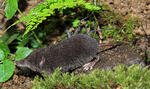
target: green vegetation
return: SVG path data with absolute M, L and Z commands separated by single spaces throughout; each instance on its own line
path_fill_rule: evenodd
M 33 35 L 32 33 L 30 37 L 30 39 L 27 35 L 23 38 L 22 39 L 22 34 L 18 32 L 7 32 L 3 35 L 4 36 L 0 38 L 0 82 L 4 82 L 8 80 L 13 74 L 15 69 L 15 66 L 13 61 L 18 61 L 27 57 L 32 51 L 32 50 L 27 47 L 24 47 L 28 44 L 26 43 L 30 43 L 32 48 L 37 47 L 39 47 L 39 45 Z M 38 38 L 39 38 L 43 37 L 42 33 L 38 33 L 40 34 L 37 34 Z M 15 46 L 11 46 L 12 44 L 14 45 L 15 43 Z M 11 47 L 8 47 L 9 46 Z
M 113 71 L 111 70 L 106 70 L 101 71 L 97 69 L 92 72 L 88 74 L 78 74 L 76 75 L 72 73 L 71 74 L 67 73 L 61 75 L 60 70 L 61 69 L 57 69 L 53 74 L 49 76 L 45 74 L 44 77 L 44 79 L 37 77 L 35 78 L 33 82 L 34 86 L 33 89 L 69 89 L 67 88 L 76 89 L 115 89 L 120 86 L 121 89 L 148 89 L 150 86 L 150 81 L 149 79 L 150 75 L 150 71 L 146 68 L 142 69 L 140 65 L 133 65 L 129 67 L 128 67 L 124 65 L 119 65 L 115 67 L 114 67 Z
M 107 9 L 106 8 L 106 12 L 104 7 L 104 11 L 99 11 L 102 13 L 100 14 L 101 20 L 100 18 L 101 24 L 100 22 L 101 29 L 105 29 L 102 31 L 103 35 L 103 39 L 112 38 L 116 41 L 130 41 L 128 42 L 132 41 L 135 36 L 135 33 L 134 35 L 133 30 L 134 28 L 139 26 L 138 21 L 139 20 L 135 18 L 131 18 L 129 15 L 125 17 L 123 17 L 117 13 L 114 12 Z
M 117 41 L 121 41 L 126 40 L 132 41 L 132 39 L 134 36 L 133 32 L 132 31 L 136 24 L 136 27 L 138 24 L 135 19 L 130 18 L 129 16 L 125 18 L 129 18 L 126 20 L 118 14 L 111 11 L 105 4 L 104 6 L 98 5 L 96 6 L 86 2 L 83 0 L 46 0 L 46 1 L 40 4 L 39 4 L 26 15 L 28 16 L 23 16 L 22 19 L 21 19 L 17 21 L 6 29 L 6 31 L 12 26 L 23 21 L 25 21 L 27 26 L 25 31 L 24 34 L 25 35 L 31 31 L 36 30 L 34 29 L 38 30 L 38 27 L 42 22 L 47 20 L 50 26 L 47 27 L 49 27 L 49 31 L 55 29 L 56 27 L 56 23 L 60 21 L 61 21 L 62 25 L 66 25 L 66 27 L 68 27 L 66 23 L 64 22 L 69 21 L 75 29 L 78 27 L 80 27 L 79 24 L 81 22 L 81 18 L 86 17 L 84 16 L 89 16 L 92 11 L 93 15 L 91 16 L 85 21 L 86 23 L 81 30 L 82 33 L 85 33 L 87 28 L 94 29 L 96 29 L 99 25 L 101 29 L 103 34 L 103 39 L 112 38 Z M 53 17 L 56 16 L 60 17 L 59 19 L 55 18 L 47 18 L 49 17 Z M 98 38 L 98 36 L 95 36 L 95 33 L 93 37 Z M 79 10 L 79 11 L 77 10 L 78 8 Z M 87 14 L 82 14 L 85 13 Z M 63 17 L 65 16 L 66 18 Z M 45 30 L 47 29 L 46 27 Z
M 20 47 L 17 49 L 16 56 L 11 54 L 9 49 L 7 45 L 3 43 L 0 43 L 0 82 L 4 82 L 8 80 L 13 74 L 15 69 L 15 66 L 12 60 L 13 59 L 15 59 L 17 61 L 21 59 L 23 59 L 29 55 L 32 51 L 31 49 L 24 47 Z M 8 55 L 10 55 L 12 56 L 8 58 Z
M 82 33 L 86 33 L 86 29 L 90 28 L 90 32 L 93 29 L 97 29 L 97 28 L 99 25 L 102 32 L 104 40 L 108 38 L 112 38 L 116 41 L 125 41 L 123 40 L 131 41 L 134 36 L 134 34 L 132 31 L 138 24 L 137 20 L 130 17 L 131 16 L 122 17 L 118 14 L 112 11 L 105 5 L 103 6 L 99 5 L 95 6 L 82 0 L 46 0 L 46 1 L 40 4 L 39 4 L 26 15 L 28 16 L 24 16 L 19 20 L 17 21 L 13 24 L 10 27 L 14 25 L 23 21 L 25 21 L 27 26 L 25 31 L 24 34 L 25 35 L 31 31 L 36 30 L 34 29 L 38 30 L 38 26 L 44 21 L 47 21 L 48 24 L 47 28 L 44 28 L 46 33 L 46 29 L 50 30 L 47 32 L 52 32 L 55 28 L 60 26 L 60 25 L 56 25 L 56 23 L 62 23 L 61 25 L 66 25 L 64 26 L 68 27 L 68 24 L 65 23 L 71 23 L 75 30 L 80 26 L 79 24 L 81 23 L 85 16 L 89 17 L 85 20 L 83 20 L 87 23 L 83 25 L 80 32 Z M 95 33 L 93 37 L 98 38 Z M 56 16 L 58 18 L 52 18 Z M 7 30 L 10 28 L 8 27 L 9 28 L 5 30 Z M 85 13 L 87 14 L 82 14 Z M 93 13 L 92 15 L 90 14 Z
M 56 14 L 55 10 L 56 12 L 56 9 L 59 13 L 63 14 L 63 10 L 70 8 L 70 9 L 73 8 L 77 8 L 81 6 L 83 7 L 81 8 L 84 8 L 90 11 L 99 10 L 100 10 L 100 7 L 97 7 L 88 3 L 83 0 L 47 0 L 47 1 L 43 3 L 36 6 L 36 8 L 32 9 L 28 14 L 28 15 L 23 17 L 23 18 L 19 20 L 15 23 L 12 25 L 14 25 L 20 22 L 25 21 L 26 23 L 26 30 L 24 34 L 25 35 L 29 32 L 37 28 L 37 26 L 45 20 L 46 20 L 48 16 L 51 16 Z
M 95 30 L 94 33 L 95 34 L 91 33 L 89 35 L 99 39 L 99 36 L 98 36 L 96 31 L 99 26 L 101 30 L 103 35 L 103 40 L 108 39 L 106 38 L 111 38 L 117 41 L 131 41 L 134 36 L 133 32 L 132 31 L 134 27 L 138 25 L 135 19 L 131 19 L 130 17 L 125 17 L 129 19 L 125 19 L 118 14 L 113 12 L 105 6 L 99 5 L 96 6 L 83 0 L 45 0 L 45 2 L 39 4 L 33 9 L 25 16 L 23 16 L 18 8 L 17 0 L 6 0 L 5 14 L 8 19 L 11 19 L 14 15 L 17 9 L 20 14 L 23 17 L 10 26 L 4 31 L 6 33 L 0 39 L 0 82 L 4 82 L 8 80 L 13 74 L 15 67 L 15 66 L 12 60 L 18 61 L 25 58 L 26 57 L 31 53 L 33 48 L 38 48 L 42 47 L 48 44 L 43 42 L 43 38 L 45 37 L 45 38 L 53 32 L 59 27 L 64 30 L 66 28 L 71 28 L 71 27 L 75 30 L 71 32 L 73 33 L 78 29 L 80 34 L 81 33 L 86 33 L 86 32 L 88 28 L 90 32 L 91 31 Z M 63 79 L 64 80 L 66 84 L 61 85 L 61 84 L 58 86 L 64 87 L 68 86 L 69 87 L 74 86 L 75 88 L 76 84 L 72 85 L 68 85 L 70 84 L 70 82 L 66 83 L 71 79 L 71 84 L 75 82 L 72 82 L 77 80 L 82 83 L 87 87 L 97 87 L 95 86 L 87 85 L 84 83 L 89 81 L 91 80 L 85 81 L 81 81 L 76 77 L 80 75 L 75 76 L 75 75 L 64 74 L 63 76 L 67 78 Z M 16 29 L 8 30 L 11 27 L 23 21 L 25 21 L 26 25 L 25 31 L 23 33 L 18 31 L 18 29 L 15 33 Z M 66 33 L 60 31 L 61 33 L 62 38 L 66 38 Z M 78 85 L 76 86 L 83 89 L 82 85 Z M 84 78 L 87 77 L 85 76 L 87 75 L 83 75 L 79 77 Z M 53 74 L 54 78 L 55 78 L 54 74 L 58 75 L 58 72 L 57 72 Z M 115 85 L 118 82 L 114 82 Z M 72 76 L 74 78 L 69 78 Z M 59 73 L 59 77 L 61 77 L 60 75 Z M 54 85 L 56 86 L 54 81 Z M 50 85 L 53 87 L 55 86 Z M 91 73 L 92 74 L 96 72 Z M 102 72 L 97 72 L 100 73 Z
M 148 50 L 144 52 L 145 53 L 141 55 L 145 62 L 148 64 L 150 63 L 150 57 L 147 55 L 150 55 L 150 50 Z
M 42 41 L 41 42 L 40 38 L 44 37 L 43 32 L 42 34 L 39 30 L 37 36 L 36 34 L 33 30 L 41 23 L 49 16 L 56 15 L 57 10 L 60 14 L 61 14 L 65 13 L 63 11 L 69 8 L 69 9 L 78 8 L 82 8 L 86 10 L 93 11 L 98 10 L 101 8 L 96 6 L 95 6 L 82 0 L 48 0 L 38 5 L 27 14 L 27 16 L 22 17 L 22 19 L 19 20 L 10 26 L 5 30 L 6 33 L 0 39 L 0 54 L 1 52 L 0 59 L 0 82 L 4 82 L 8 80 L 12 75 L 15 69 L 15 66 L 12 60 L 18 61 L 25 58 L 26 57 L 33 51 L 27 47 L 26 46 L 25 48 L 26 44 L 30 44 L 32 48 L 35 48 L 43 46 L 41 45 Z M 5 14 L 9 20 L 10 19 L 14 16 L 14 15 L 17 9 L 18 9 L 19 13 L 23 16 L 20 12 L 20 11 L 18 8 L 18 4 L 17 0 L 7 0 L 3 3 L 6 4 L 7 4 L 5 8 Z M 24 35 L 20 32 L 15 32 L 15 30 L 14 29 L 12 34 L 11 31 L 7 31 L 9 28 L 18 23 L 24 21 L 26 22 L 26 32 L 25 30 Z M 10 53 L 10 49 L 8 47 L 9 45 L 16 43 L 15 44 L 14 49 L 15 47 L 15 53 Z M 33 32 L 27 35 L 28 31 L 29 32 L 31 31 Z M 39 27 L 38 29 L 40 29 Z M 30 39 L 29 37 L 30 35 Z
M 3 3 L 7 3 L 7 4 L 4 11 L 5 11 L 5 14 L 8 19 L 11 19 L 14 15 L 15 14 L 17 9 L 18 9 L 18 0 L 4 0 L 6 1 Z

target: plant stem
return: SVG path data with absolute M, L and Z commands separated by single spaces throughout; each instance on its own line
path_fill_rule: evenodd
M 11 25 L 4 30 L 4 33 L 13 26 L 17 24 L 18 22 L 17 21 Z M 24 16 L 20 10 L 21 9 L 17 8 L 18 12 L 20 13 L 21 17 L 25 17 Z
M 37 42 L 41 47 L 42 45 L 39 39 L 33 30 L 32 32 Z
M 25 17 L 24 16 L 20 10 L 21 9 L 17 8 L 18 12 L 20 13 L 21 17 Z
M 6 0 L 5 0 L 0 7 L 0 10 L 4 5 L 5 3 L 6 5 Z

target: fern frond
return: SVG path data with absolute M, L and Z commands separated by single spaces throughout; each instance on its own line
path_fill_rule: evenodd
M 47 1 L 43 3 L 38 5 L 28 13 L 28 15 L 24 17 L 15 23 L 18 23 L 24 21 L 26 22 L 26 30 L 24 34 L 25 35 L 29 32 L 37 28 L 38 25 L 43 21 L 47 19 L 47 17 L 55 14 L 55 10 L 61 11 L 68 8 L 73 8 L 81 6 L 86 9 L 90 11 L 100 10 L 100 7 L 95 6 L 82 0 L 47 0 Z

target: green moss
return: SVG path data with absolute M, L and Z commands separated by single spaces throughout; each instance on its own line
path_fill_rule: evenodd
M 34 79 L 33 84 L 34 84 L 33 89 L 54 89 L 57 87 L 58 87 L 62 89 L 66 88 L 77 89 L 109 89 L 111 88 L 116 89 L 117 86 L 119 86 L 123 89 L 148 89 L 150 86 L 150 79 L 149 81 L 150 71 L 146 68 L 142 69 L 140 65 L 133 65 L 129 67 L 128 67 L 124 65 L 119 65 L 114 68 L 114 71 L 109 70 L 101 71 L 97 69 L 92 72 L 88 74 L 79 74 L 75 75 L 74 73 L 68 74 L 70 73 L 66 73 L 61 75 L 60 70 L 61 69 L 56 69 L 56 70 L 53 74 L 49 76 L 45 74 L 44 75 L 44 79 L 37 77 Z
M 109 10 L 101 12 L 100 17 L 101 15 L 101 24 L 100 24 L 102 29 L 105 29 L 102 31 L 103 37 L 103 39 L 112 38 L 116 41 L 130 41 L 128 42 L 132 41 L 135 36 L 134 32 L 133 31 L 134 28 L 139 26 L 138 22 L 136 18 L 132 18 L 128 15 L 129 16 L 124 17 L 112 11 Z

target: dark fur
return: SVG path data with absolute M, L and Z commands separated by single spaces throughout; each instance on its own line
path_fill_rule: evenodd
M 80 34 L 77 35 L 72 37 L 66 40 L 64 40 L 55 45 L 53 45 L 43 48 L 38 49 L 32 52 L 28 57 L 23 60 L 16 62 L 16 65 L 19 66 L 27 67 L 34 71 L 41 72 L 39 73 L 46 72 L 50 74 L 58 67 L 62 67 L 62 72 L 66 72 L 70 70 L 72 70 L 85 64 L 89 62 L 95 57 L 98 52 L 98 43 L 95 39 L 90 37 L 91 36 Z

